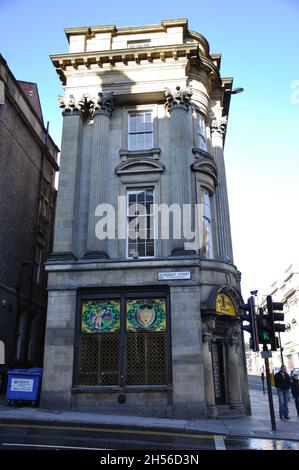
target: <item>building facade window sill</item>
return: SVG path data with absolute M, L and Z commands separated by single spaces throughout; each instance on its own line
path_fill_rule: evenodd
M 161 148 L 150 148 L 152 149 L 140 150 L 120 150 L 119 153 L 120 157 L 122 161 L 125 161 L 130 158 L 145 158 L 143 157 L 151 158 L 155 160 L 158 160 L 161 152 Z

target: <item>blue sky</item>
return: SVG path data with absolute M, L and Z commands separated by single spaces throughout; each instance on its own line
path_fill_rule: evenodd
M 62 120 L 56 97 L 64 91 L 49 58 L 49 54 L 68 52 L 68 44 L 63 30 L 65 27 L 110 24 L 125 26 L 159 23 L 162 19 L 189 18 L 189 28 L 203 34 L 210 43 L 211 52 L 222 54 L 222 76 L 234 76 L 234 87 L 244 87 L 244 93 L 232 96 L 225 151 L 235 263 L 243 274 L 243 294 L 246 299 L 251 289 L 258 289 L 261 295 L 267 294 L 267 287 L 293 262 L 298 261 L 298 235 L 299 167 L 298 163 L 299 143 L 299 94 L 291 96 L 296 79 L 299 89 L 299 62 L 298 58 L 299 32 L 299 0 L 251 0 L 251 2 L 191 0 L 184 2 L 173 0 L 142 2 L 133 0 L 108 2 L 93 0 L 53 0 L 48 3 L 36 0 L 0 0 L 0 51 L 17 79 L 34 82 L 38 84 L 45 122 L 50 120 L 50 133 L 60 147 Z

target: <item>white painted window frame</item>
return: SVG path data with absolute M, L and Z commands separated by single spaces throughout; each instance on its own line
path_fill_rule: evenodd
M 155 198 L 156 196 L 155 191 L 155 187 L 152 185 L 146 185 L 148 186 L 132 188 L 127 188 L 126 193 L 126 259 L 130 259 L 131 260 L 135 258 L 133 256 L 129 256 L 129 227 L 128 223 L 129 215 L 128 211 L 129 205 L 129 194 L 136 194 L 137 191 L 141 191 L 145 192 L 149 190 L 151 190 L 153 194 L 153 204 L 155 204 Z M 156 257 L 156 242 L 155 237 L 153 241 L 154 243 L 154 255 L 150 256 L 139 256 L 138 254 L 138 259 L 152 259 Z M 149 214 L 153 216 L 154 225 L 153 229 L 154 235 L 156 230 L 155 223 L 156 225 L 155 217 L 155 213 L 153 212 L 154 213 Z M 149 215 L 147 215 L 143 217 L 147 217 Z M 146 244 L 146 240 L 144 240 L 145 242 Z

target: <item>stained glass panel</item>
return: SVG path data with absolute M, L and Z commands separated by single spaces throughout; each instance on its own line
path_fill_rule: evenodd
M 115 332 L 119 331 L 120 327 L 120 302 L 117 300 L 90 300 L 82 302 L 82 310 L 81 333 L 100 333 Z
M 140 330 L 153 331 L 166 331 L 166 303 L 164 299 L 156 299 L 144 298 L 142 299 L 127 300 L 126 309 L 127 316 L 126 321 L 126 327 L 127 331 L 136 331 Z

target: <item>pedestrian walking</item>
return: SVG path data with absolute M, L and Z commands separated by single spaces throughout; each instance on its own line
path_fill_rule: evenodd
M 299 378 L 298 374 L 294 374 L 292 378 L 291 386 L 291 390 L 295 403 L 297 411 L 298 417 L 299 415 Z
M 279 372 L 276 373 L 274 377 L 275 387 L 277 388 L 277 392 L 279 401 L 279 411 L 280 419 L 290 419 L 289 416 L 288 403 L 289 391 L 291 384 L 291 380 L 289 375 L 286 370 L 286 366 L 282 365 Z

